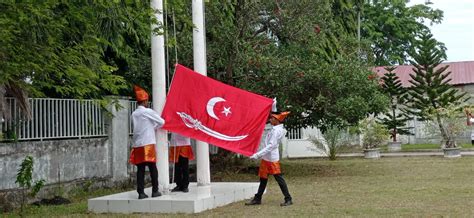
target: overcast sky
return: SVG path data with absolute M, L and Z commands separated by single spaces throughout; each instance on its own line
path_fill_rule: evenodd
M 445 44 L 447 48 L 447 62 L 460 61 L 474 61 L 474 0 L 431 0 L 431 7 L 442 10 L 444 13 L 443 23 L 430 26 L 432 32 L 435 38 Z M 426 0 L 411 0 L 409 4 L 410 6 L 414 4 L 424 4 Z

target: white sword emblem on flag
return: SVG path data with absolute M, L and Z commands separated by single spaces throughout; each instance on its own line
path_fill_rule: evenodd
M 177 113 L 181 118 L 186 126 L 189 128 L 194 128 L 195 130 L 199 130 L 205 133 L 206 134 L 219 139 L 227 141 L 238 141 L 243 139 L 247 137 L 249 135 L 235 136 L 229 136 L 215 131 L 205 126 L 198 120 L 183 112 L 177 112 Z

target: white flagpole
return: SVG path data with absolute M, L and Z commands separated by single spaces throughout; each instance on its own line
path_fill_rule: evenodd
M 203 0 L 192 0 L 192 20 L 195 27 L 193 30 L 193 49 L 194 71 L 195 71 L 205 76 L 207 75 L 206 56 L 205 24 L 204 15 L 204 4 Z M 198 186 L 205 186 L 210 185 L 210 176 L 209 153 L 209 146 L 207 143 L 200 141 L 196 141 L 196 148 L 197 170 L 197 180 Z
M 157 35 L 152 33 L 151 41 L 152 73 L 152 83 L 153 105 L 154 110 L 161 114 L 163 110 L 166 98 L 166 83 L 165 58 L 164 35 Z M 169 194 L 169 175 L 168 150 L 167 141 L 168 143 L 167 135 L 167 131 L 160 129 L 156 131 L 157 164 L 158 172 L 159 190 L 164 194 Z M 151 7 L 155 11 L 154 15 L 159 23 L 163 23 L 163 0 L 151 0 Z M 152 30 L 158 26 L 153 23 Z

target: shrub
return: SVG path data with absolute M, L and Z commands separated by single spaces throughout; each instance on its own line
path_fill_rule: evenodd
M 370 117 L 363 120 L 359 123 L 359 130 L 362 135 L 362 145 L 364 149 L 371 149 L 380 147 L 382 144 L 386 143 L 389 138 L 389 132 L 385 127 L 384 125 L 377 122 L 376 122 L 375 118 L 370 118 Z
M 30 191 L 29 195 L 34 198 L 36 195 L 44 185 L 45 181 L 42 179 L 38 181 L 33 184 L 33 181 L 32 176 L 34 163 L 33 158 L 32 156 L 28 155 L 22 162 L 20 167 L 18 170 L 16 179 L 15 183 L 19 184 L 20 188 L 22 188 L 22 193 L 21 212 L 23 211 L 24 203 L 25 205 L 27 195 L 26 191 L 28 190 Z
M 424 110 L 424 114 L 427 118 L 427 125 L 424 127 L 427 133 L 432 136 L 441 136 L 442 140 L 442 146 L 446 148 L 455 148 L 458 146 L 456 141 L 460 135 L 461 137 L 463 133 L 467 131 L 469 127 L 466 124 L 465 120 L 465 116 L 463 112 L 463 106 L 458 106 L 451 104 L 446 107 L 441 107 L 435 108 L 431 107 Z
M 313 136 L 310 137 L 311 142 L 318 148 L 322 150 L 327 155 L 330 160 L 336 160 L 337 156 L 339 152 L 343 146 L 349 144 L 349 141 L 347 135 L 342 130 L 338 128 L 333 127 L 324 132 L 323 135 L 324 139 L 319 139 Z

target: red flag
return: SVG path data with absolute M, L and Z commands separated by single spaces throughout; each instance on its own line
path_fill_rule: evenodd
M 176 70 L 167 98 L 162 115 L 166 122 L 163 128 L 169 131 L 178 133 L 185 136 L 209 143 L 234 152 L 249 156 L 255 153 L 258 148 L 264 127 L 269 115 L 273 100 L 247 91 L 230 86 L 195 72 L 181 65 L 177 65 Z

